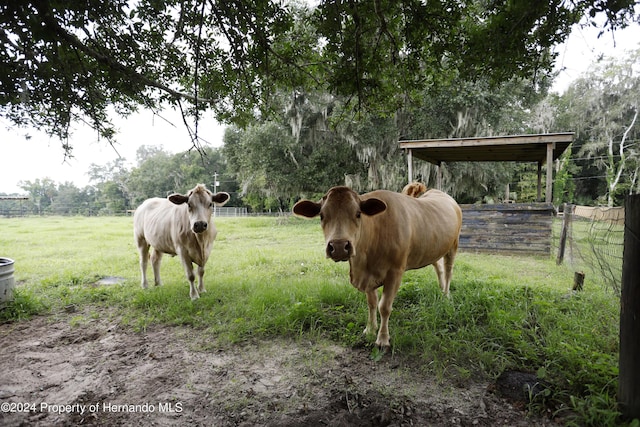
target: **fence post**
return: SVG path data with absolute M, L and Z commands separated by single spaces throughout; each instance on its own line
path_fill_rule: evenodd
M 557 265 L 561 265 L 564 258 L 568 228 L 570 227 L 573 205 L 565 203 L 563 210 L 563 218 L 561 231 L 559 245 L 558 255 L 556 261 Z
M 619 387 L 618 394 L 620 410 L 625 418 L 631 419 L 640 418 L 640 362 L 640 338 L 640 289 L 640 236 L 640 194 L 626 197 L 625 206 L 625 223 L 622 280 L 620 326 L 619 377 Z
M 575 272 L 574 275 L 574 283 L 572 289 L 574 291 L 581 291 L 583 290 L 585 275 L 583 272 Z

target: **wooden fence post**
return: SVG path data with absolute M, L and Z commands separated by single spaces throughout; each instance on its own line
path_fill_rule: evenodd
M 572 217 L 573 205 L 565 203 L 563 209 L 563 218 L 561 231 L 559 245 L 557 260 L 556 261 L 557 265 L 561 265 L 563 261 L 565 252 L 566 242 L 568 230 L 570 226 Z
M 574 283 L 572 289 L 574 291 L 581 291 L 583 290 L 585 275 L 583 272 L 575 272 L 574 275 Z
M 629 419 L 640 418 L 640 357 L 640 305 L 640 195 L 627 196 L 625 203 L 625 225 L 621 301 L 619 368 L 619 386 L 618 395 L 620 410 L 625 418 Z

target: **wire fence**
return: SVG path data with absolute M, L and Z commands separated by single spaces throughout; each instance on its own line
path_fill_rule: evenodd
M 565 205 L 559 246 L 558 263 L 566 260 L 575 271 L 589 271 L 594 275 L 602 277 L 604 283 L 619 295 L 621 290 L 624 238 L 624 228 L 625 212 L 623 207 L 591 207 L 571 205 Z
M 131 216 L 136 211 L 132 209 L 113 210 L 115 209 L 95 209 L 84 207 L 79 207 L 74 209 L 54 210 L 45 210 L 39 213 L 28 207 L 16 205 L 10 206 L 3 206 L 0 203 L 0 217 L 5 217 L 9 218 L 14 217 L 41 216 Z M 214 207 L 214 216 L 219 217 L 234 217 L 257 216 L 280 216 L 288 213 L 278 212 L 259 212 L 255 213 L 249 212 L 247 207 L 228 207 Z

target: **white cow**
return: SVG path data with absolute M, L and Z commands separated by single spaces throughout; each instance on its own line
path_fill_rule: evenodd
M 150 245 L 154 248 L 151 259 L 156 286 L 161 285 L 160 272 L 160 265 L 163 253 L 179 256 L 190 284 L 190 296 L 192 300 L 199 299 L 199 293 L 205 292 L 203 280 L 205 265 L 209 257 L 217 231 L 211 218 L 214 204 L 222 206 L 229 200 L 229 194 L 225 192 L 213 194 L 203 184 L 199 184 L 185 195 L 176 194 L 170 195 L 167 199 L 157 198 L 148 199 L 137 208 L 134 214 L 134 237 L 140 256 L 140 265 L 142 276 L 141 284 L 143 288 L 149 287 L 146 275 Z M 198 264 L 198 290 L 195 286 L 194 279 L 193 263 Z

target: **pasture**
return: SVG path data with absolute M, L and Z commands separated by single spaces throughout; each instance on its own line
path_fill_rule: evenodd
M 496 256 L 459 253 L 453 275 L 450 300 L 442 296 L 432 267 L 405 273 L 390 321 L 391 350 L 384 355 L 374 348 L 375 337 L 362 336 L 367 313 L 365 297 L 348 283 L 348 264 L 326 260 L 319 221 L 294 218 L 216 218 L 218 234 L 205 274 L 206 293 L 193 303 L 189 298 L 189 287 L 178 258 L 165 257 L 162 264 L 163 286 L 141 290 L 138 258 L 133 240 L 131 217 L 34 217 L 0 220 L 0 255 L 16 260 L 15 302 L 0 310 L 0 357 L 9 368 L 0 372 L 0 401 L 87 406 L 85 413 L 56 414 L 43 408 L 0 415 L 2 425 L 69 423 L 96 425 L 130 424 L 182 425 L 189 423 L 216 425 L 313 425 L 323 422 L 341 425 L 618 425 L 616 403 L 618 352 L 619 300 L 589 276 L 583 293 L 570 294 L 574 271 L 547 258 Z M 513 394 L 499 379 L 504 371 L 535 375 L 538 383 Z M 100 278 L 122 277 L 124 282 L 103 286 Z

